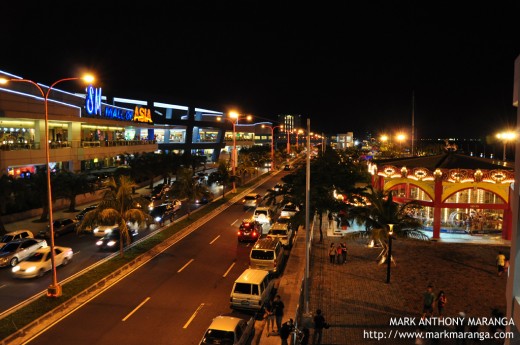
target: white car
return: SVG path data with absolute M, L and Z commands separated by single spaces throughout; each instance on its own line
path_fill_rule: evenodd
M 18 230 L 10 232 L 9 232 L 3 235 L 1 239 L 0 240 L 0 248 L 2 247 L 9 242 L 26 238 L 34 238 L 34 234 L 29 230 Z
M 244 211 L 245 210 L 249 208 L 253 208 L 256 207 L 260 204 L 261 198 L 260 194 L 254 193 L 248 193 L 244 198 L 242 202 L 243 202 Z
M 272 223 L 273 214 L 270 208 L 268 207 L 262 207 L 258 206 L 255 210 L 253 214 L 253 218 L 257 221 L 262 224 L 267 224 L 271 225 Z
M 118 225 L 111 225 L 109 226 L 101 225 L 94 228 L 93 233 L 95 237 L 102 237 L 110 233 L 116 229 L 119 229 Z
M 50 271 L 52 267 L 51 262 L 51 254 L 50 247 L 47 247 L 39 249 L 24 261 L 12 268 L 12 273 L 15 278 L 30 278 L 43 276 L 45 272 Z M 68 247 L 54 246 L 56 267 L 67 265 L 70 260 L 72 260 L 73 254 L 72 249 Z
M 298 206 L 296 204 L 290 203 L 288 203 L 282 208 L 280 216 L 283 217 L 293 217 L 299 210 Z
M 202 345 L 215 345 L 219 344 L 234 345 L 243 345 L 250 344 L 255 334 L 255 326 L 254 328 L 255 321 L 252 316 L 248 320 L 240 318 L 228 316 L 216 316 L 213 320 L 199 344 Z

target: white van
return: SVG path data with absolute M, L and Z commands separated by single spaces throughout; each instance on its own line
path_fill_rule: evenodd
M 274 281 L 270 279 L 268 271 L 255 269 L 246 269 L 236 280 L 233 286 L 230 297 L 230 307 L 233 309 L 241 309 L 257 311 L 261 310 L 265 304 L 271 297 L 274 285 Z
M 285 257 L 285 252 L 282 243 L 278 238 L 270 237 L 258 239 L 250 251 L 250 268 L 265 270 L 271 274 L 280 276 Z

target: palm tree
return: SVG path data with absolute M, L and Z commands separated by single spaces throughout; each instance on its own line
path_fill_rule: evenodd
M 191 205 L 194 201 L 203 197 L 208 197 L 211 193 L 206 185 L 199 183 L 198 180 L 193 177 L 193 173 L 192 169 L 188 168 L 180 168 L 177 172 L 176 177 L 176 181 L 173 186 L 168 193 L 172 194 L 172 197 L 184 198 L 188 198 L 188 218 L 190 217 L 191 211 Z
M 94 193 L 95 190 L 93 185 L 89 182 L 86 174 L 82 173 L 75 173 L 68 171 L 60 171 L 56 176 L 55 185 L 55 192 L 58 197 L 62 197 L 67 199 L 70 201 L 68 211 L 73 212 L 77 211 L 76 208 L 76 196 L 82 194 L 90 193 Z
M 346 210 L 345 218 L 350 221 L 354 221 L 359 225 L 364 224 L 365 230 L 351 232 L 346 234 L 346 238 L 367 238 L 379 243 L 383 246 L 383 250 L 380 255 L 386 257 L 388 249 L 387 241 L 389 236 L 387 230 L 389 224 L 393 224 L 394 238 L 412 239 L 419 240 L 430 240 L 421 230 L 422 224 L 420 220 L 411 216 L 413 210 L 421 207 L 415 200 L 404 204 L 399 204 L 393 201 L 392 191 L 375 191 L 373 187 L 369 186 L 364 193 L 351 196 L 349 206 Z
M 117 224 L 120 231 L 120 252 L 122 257 L 124 254 L 124 242 L 130 243 L 131 237 L 128 227 L 129 223 L 143 224 L 148 218 L 147 214 L 139 207 L 145 203 L 132 197 L 132 188 L 136 186 L 132 179 L 122 174 L 117 181 L 113 176 L 105 181 L 104 185 L 106 189 L 100 202 L 97 208 L 90 212 L 86 213 L 84 218 L 78 227 L 76 231 L 81 232 L 99 225 L 112 225 Z
M 212 172 L 208 177 L 208 184 L 211 185 L 213 184 L 222 185 L 222 198 L 225 199 L 225 191 L 226 187 L 231 181 L 231 176 L 229 170 L 228 163 L 224 160 L 219 160 L 218 166 L 216 171 Z

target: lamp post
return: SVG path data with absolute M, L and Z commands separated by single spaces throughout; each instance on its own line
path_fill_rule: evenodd
M 388 234 L 389 240 L 389 244 L 387 258 L 387 276 L 386 283 L 389 284 L 390 282 L 391 270 L 392 250 L 393 229 L 393 228 L 395 224 L 388 224 L 389 229 Z
M 47 291 L 47 297 L 60 297 L 62 293 L 61 287 L 58 283 L 57 279 L 57 275 L 55 262 L 54 239 L 53 211 L 52 202 L 51 178 L 50 165 L 50 157 L 48 123 L 48 101 L 51 90 L 59 83 L 66 81 L 78 80 L 82 79 L 88 83 L 92 83 L 94 79 L 91 75 L 86 75 L 83 77 L 64 78 L 54 82 L 45 92 L 39 84 L 31 80 L 25 79 L 10 79 L 0 78 L 0 84 L 4 84 L 8 82 L 23 82 L 32 84 L 39 90 L 44 100 L 45 118 L 45 142 L 46 174 L 47 194 L 47 198 L 49 214 L 50 246 L 52 274 L 52 282 Z
M 514 141 L 516 138 L 516 133 L 511 131 L 507 131 L 509 132 L 502 132 L 497 134 L 496 137 L 501 140 L 503 141 L 503 160 L 505 163 L 506 159 L 506 146 L 508 141 Z
M 233 185 L 232 189 L 233 193 L 236 193 L 236 183 L 234 180 L 235 176 L 237 159 L 236 144 L 236 125 L 237 125 L 240 118 L 244 118 L 249 121 L 253 118 L 250 115 L 244 116 L 232 110 L 229 114 L 229 118 L 223 118 L 228 120 L 232 122 L 233 128 L 233 140 L 232 163 L 232 169 L 233 181 Z
M 290 132 L 288 126 L 284 127 L 286 128 L 287 140 L 287 144 L 286 148 L 287 154 L 290 154 Z
M 399 154 L 401 157 L 402 153 L 402 143 L 406 138 L 407 137 L 403 134 L 398 134 L 396 138 L 399 143 Z
M 262 123 L 262 128 L 269 128 L 271 132 L 271 169 L 272 171 L 275 165 L 274 154 L 274 129 L 283 127 L 283 125 L 277 126 L 271 126 L 263 124 Z

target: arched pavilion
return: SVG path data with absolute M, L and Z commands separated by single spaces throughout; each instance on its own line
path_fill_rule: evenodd
M 441 232 L 453 232 L 473 234 L 500 233 L 505 240 L 511 240 L 512 225 L 511 196 L 514 179 L 513 165 L 506 162 L 468 156 L 451 151 L 438 155 L 378 160 L 369 163 L 369 170 L 372 175 L 372 184 L 376 190 L 393 191 L 393 199 L 400 204 L 415 200 L 423 207 L 413 215 L 423 220 L 424 228 L 433 230 L 433 239 L 440 239 Z

